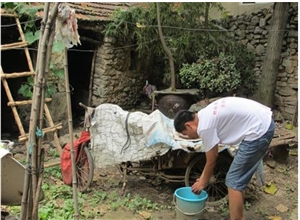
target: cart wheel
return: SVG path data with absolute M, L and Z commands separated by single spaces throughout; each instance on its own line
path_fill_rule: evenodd
M 221 153 L 218 155 L 216 167 L 214 168 L 214 172 L 212 177 L 211 177 L 207 186 L 204 190 L 208 193 L 208 198 L 206 204 L 209 206 L 213 206 L 221 204 L 222 200 L 227 199 L 228 192 L 227 187 L 225 184 L 225 180 L 227 172 L 230 166 L 233 159 L 226 155 Z M 203 171 L 206 162 L 206 158 L 205 154 L 200 154 L 193 159 L 188 166 L 186 170 L 185 177 L 185 186 L 191 186 L 200 176 Z
M 85 144 L 84 142 L 81 148 L 80 149 L 80 153 L 79 151 L 78 157 L 76 161 L 76 168 L 77 186 L 79 190 L 79 191 L 84 192 L 89 187 L 92 182 L 94 173 L 94 163 L 93 158 L 89 149 L 89 144 L 87 141 Z

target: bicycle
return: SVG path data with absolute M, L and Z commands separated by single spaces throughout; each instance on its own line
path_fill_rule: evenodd
M 90 134 L 89 130 L 91 123 L 92 116 L 94 112 L 94 108 L 88 107 L 81 103 L 78 104 L 85 109 L 85 113 L 84 126 L 83 130 L 81 133 L 79 138 L 74 141 L 75 162 L 76 172 L 76 180 L 78 191 L 82 192 L 86 191 L 92 182 L 94 173 L 94 161 L 91 152 Z M 71 159 L 70 144 L 66 144 L 63 150 L 61 160 L 61 166 L 62 176 L 63 180 L 66 185 L 72 186 L 72 166 Z

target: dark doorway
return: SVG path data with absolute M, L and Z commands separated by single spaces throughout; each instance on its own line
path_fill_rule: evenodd
M 81 102 L 86 105 L 88 104 L 89 92 L 90 94 L 89 88 L 91 75 L 92 69 L 91 71 L 92 65 L 94 52 L 95 48 L 95 44 L 92 44 L 86 41 L 83 41 L 81 46 L 79 46 L 69 49 L 68 54 L 69 78 L 71 94 L 72 110 L 73 118 L 84 115 L 84 110 L 77 103 Z

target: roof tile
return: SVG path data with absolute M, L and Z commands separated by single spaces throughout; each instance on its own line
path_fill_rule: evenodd
M 80 21 L 80 20 L 89 21 L 109 21 L 111 20 L 111 16 L 115 10 L 120 9 L 126 9 L 131 6 L 130 5 L 124 2 L 67 2 L 68 5 L 73 9 L 75 9 L 76 18 Z M 44 3 L 34 2 L 29 3 L 35 6 L 43 4 Z M 36 16 L 42 17 L 43 15 L 43 11 L 39 11 Z M 7 13 L 2 7 L 1 10 L 1 15 L 3 15 Z

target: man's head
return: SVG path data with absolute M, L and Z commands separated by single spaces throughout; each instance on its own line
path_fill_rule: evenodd
M 199 138 L 198 133 L 197 135 L 198 119 L 196 113 L 186 110 L 181 110 L 175 115 L 174 120 L 174 126 L 176 131 L 184 135 L 187 135 L 190 139 L 194 139 Z

